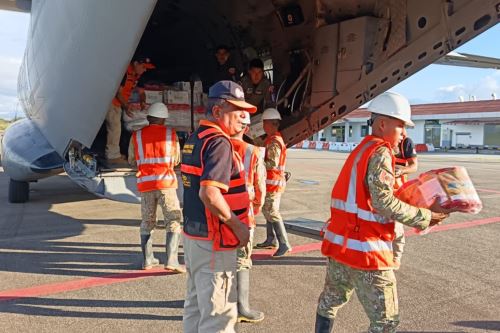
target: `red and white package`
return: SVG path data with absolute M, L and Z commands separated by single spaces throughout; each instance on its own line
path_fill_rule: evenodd
M 396 195 L 399 199 L 405 202 L 418 207 L 429 208 L 437 197 L 441 207 L 449 209 L 456 209 L 461 212 L 475 214 L 479 213 L 482 208 L 482 203 L 466 170 L 464 167 L 451 167 L 441 169 L 433 170 L 423 173 L 417 178 L 404 184 L 397 192 Z
M 466 170 L 464 167 L 452 167 L 434 170 L 423 173 L 415 179 L 404 184 L 395 194 L 400 200 L 409 204 L 422 208 L 429 208 L 433 203 L 437 199 L 441 207 L 448 209 L 454 209 L 460 212 L 476 214 L 480 212 L 482 208 L 482 203 Z

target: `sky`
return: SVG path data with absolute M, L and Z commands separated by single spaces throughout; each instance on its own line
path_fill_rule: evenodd
M 500 98 L 500 70 L 467 68 L 454 66 L 430 65 L 390 90 L 403 94 L 414 104 L 448 102 L 459 101 L 460 97 L 469 100 L 472 95 L 478 100 L 490 99 L 493 92 Z M 23 116 L 17 97 L 17 78 L 26 43 L 30 16 L 24 13 L 11 12 L 0 10 L 0 118 L 8 119 Z M 500 49 L 499 45 L 500 29 L 500 24 L 483 33 L 454 51 L 500 58 Z

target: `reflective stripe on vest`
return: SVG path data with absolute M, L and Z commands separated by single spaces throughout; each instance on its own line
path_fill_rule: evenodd
M 278 133 L 265 140 L 266 147 L 274 141 L 278 142 L 281 150 L 280 157 L 279 161 L 277 166 L 267 169 L 266 186 L 266 191 L 271 193 L 274 192 L 283 192 L 286 185 L 285 173 L 286 155 L 286 147 L 280 133 Z M 267 157 L 267 151 L 266 153 L 266 159 Z
M 323 254 L 345 264 L 359 269 L 372 270 L 385 269 L 393 267 L 392 241 L 394 237 L 394 222 L 375 212 L 369 203 L 370 195 L 365 181 L 366 173 L 370 157 L 377 148 L 384 145 L 390 148 L 385 142 L 372 136 L 367 136 L 350 155 L 344 165 L 332 192 L 331 211 L 331 220 L 325 233 L 322 248 Z
M 361 241 L 353 239 L 348 239 L 346 244 L 346 248 L 353 250 L 368 253 L 366 252 L 379 251 L 393 251 L 392 242 L 388 241 L 377 240 L 371 241 Z M 344 237 L 327 230 L 324 235 L 324 238 L 333 243 L 338 245 L 343 246 L 344 242 Z
M 166 136 L 165 147 L 166 155 L 165 157 L 149 158 L 145 158 L 144 155 L 142 140 L 142 130 L 138 130 L 136 135 L 137 139 L 138 146 L 138 155 L 136 159 L 137 166 L 147 164 L 171 163 L 172 163 L 172 155 L 171 157 L 172 151 L 173 134 L 171 128 L 166 128 Z
M 169 174 L 165 174 L 163 175 L 155 175 L 145 176 L 137 178 L 137 183 L 142 183 L 150 181 L 156 181 L 171 180 L 176 179 L 176 176 L 174 175 Z
M 149 125 L 133 134 L 135 149 L 135 157 L 138 168 L 137 177 L 137 187 L 140 192 L 144 192 L 169 188 L 177 188 L 177 179 L 173 169 L 174 155 L 177 147 L 175 130 L 161 125 Z M 150 149 L 146 153 L 145 149 Z
M 357 214 L 361 219 L 372 222 L 380 223 L 382 224 L 391 223 L 393 222 L 386 219 L 386 218 L 380 215 L 367 210 L 362 209 L 358 207 L 356 203 L 345 202 L 337 199 L 332 199 L 331 203 L 331 207 L 351 213 Z
M 185 218 L 184 225 L 184 231 L 186 236 L 213 241 L 213 249 L 216 251 L 236 249 L 239 245 L 239 240 L 229 226 L 222 222 L 207 209 L 205 209 L 204 216 L 205 221 L 198 221 Z M 189 182 L 199 182 L 204 169 L 202 158 L 204 150 L 209 140 L 221 136 L 227 139 L 231 143 L 229 137 L 219 128 L 214 124 L 207 121 L 200 122 L 200 127 L 188 140 L 185 144 L 191 144 L 196 152 L 195 158 L 189 161 L 190 164 L 186 164 L 184 160 L 181 166 L 182 177 L 189 177 Z M 221 194 L 234 214 L 243 222 L 248 223 L 250 201 L 247 193 L 245 172 L 243 164 L 240 157 L 232 150 L 232 158 L 233 166 L 237 171 L 232 173 L 227 192 Z

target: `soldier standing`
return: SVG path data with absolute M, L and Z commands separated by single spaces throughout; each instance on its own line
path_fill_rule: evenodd
M 276 247 L 275 238 L 275 234 L 278 241 L 278 248 L 272 257 L 280 257 L 285 255 L 293 249 L 288 240 L 287 233 L 279 210 L 281 197 L 286 187 L 285 169 L 286 159 L 286 147 L 279 131 L 281 117 L 278 110 L 271 108 L 265 110 L 262 116 L 264 130 L 267 136 L 265 143 L 266 147 L 265 154 L 265 164 L 267 172 L 265 202 L 263 208 L 263 213 L 266 219 L 266 240 L 256 245 L 256 248 L 272 248 Z
M 402 140 L 403 130 L 406 125 L 412 126 L 410 105 L 404 96 L 393 93 L 384 93 L 373 100 L 367 109 L 373 113 L 371 118 L 372 134 L 366 137 L 348 157 L 333 188 L 331 206 L 331 220 L 324 235 L 322 246 L 322 252 L 328 259 L 325 284 L 318 303 L 315 328 L 316 333 L 331 332 L 338 310 L 347 303 L 355 290 L 370 320 L 369 332 L 394 332 L 399 322 L 396 282 L 393 257 L 392 242 L 394 238 L 394 221 L 423 230 L 433 225 L 441 223 L 452 211 L 441 208 L 436 201 L 430 209 L 418 208 L 402 202 L 394 196 L 394 156 L 392 150 Z
M 142 222 L 140 227 L 141 247 L 143 258 L 142 269 L 147 270 L 159 264 L 159 260 L 154 257 L 151 235 L 155 226 L 158 203 L 162 209 L 166 226 L 166 258 L 165 269 L 171 270 L 177 273 L 185 273 L 185 268 L 178 263 L 178 251 L 181 229 L 181 213 L 180 206 L 176 191 L 178 185 L 174 168 L 180 161 L 180 149 L 175 130 L 165 125 L 165 121 L 168 117 L 168 108 L 162 103 L 155 103 L 150 106 L 147 117 L 149 125 L 133 133 L 130 143 L 128 160 L 130 164 L 137 165 L 137 187 L 141 195 L 141 208 Z
M 249 218 L 248 218 L 250 234 L 249 241 L 246 246 L 240 247 L 237 251 L 238 264 L 237 277 L 238 305 L 238 322 L 261 322 L 264 318 L 264 313 L 260 311 L 252 310 L 249 304 L 249 292 L 250 284 L 249 275 L 252 264 L 251 258 L 254 232 L 256 226 L 255 217 L 261 210 L 263 203 L 263 196 L 266 190 L 266 171 L 263 160 L 261 157 L 259 148 L 243 141 L 244 134 L 248 131 L 250 123 L 250 116 L 247 111 L 243 122 L 246 126 L 243 130 L 236 134 L 231 139 L 235 152 L 239 155 L 242 160 L 246 174 L 245 178 L 250 201 Z

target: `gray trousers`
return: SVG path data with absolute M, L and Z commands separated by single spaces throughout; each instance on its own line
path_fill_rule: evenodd
M 237 261 L 236 250 L 224 251 L 212 251 L 213 241 L 194 240 L 184 235 L 184 253 L 187 272 L 187 291 L 184 306 L 183 325 L 185 333 L 234 333 L 237 319 L 237 305 L 236 274 Z

